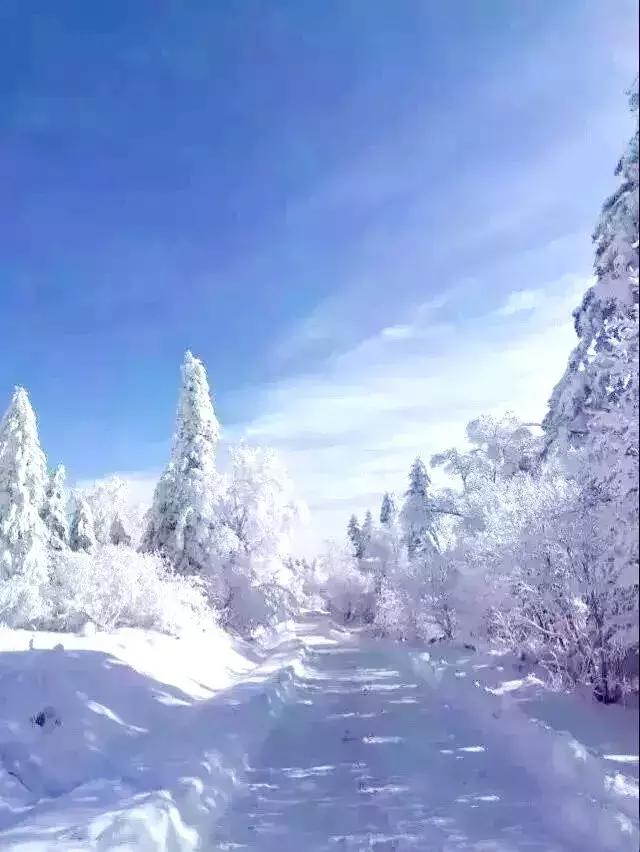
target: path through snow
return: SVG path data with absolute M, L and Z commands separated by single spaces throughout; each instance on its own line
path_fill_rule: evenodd
M 122 631 L 89 638 L 8 631 L 0 637 L 0 850 L 19 852 L 211 852 L 240 849 L 262 852 L 363 852 L 476 850 L 483 852 L 637 850 L 637 745 L 621 734 L 624 708 L 609 709 L 602 731 L 583 713 L 582 742 L 544 721 L 560 715 L 560 700 L 571 723 L 580 707 L 565 695 L 548 711 L 546 691 L 533 679 L 517 690 L 508 662 L 439 645 L 434 657 L 392 642 L 369 639 L 365 633 L 337 628 L 322 614 L 311 614 L 291 631 L 283 631 L 269 653 L 263 645 L 252 661 L 225 633 L 205 639 L 175 640 L 142 631 Z M 42 727 L 29 719 L 50 704 L 62 724 Z M 27 650 L 34 637 L 37 650 Z
M 357 634 L 334 631 L 330 640 L 317 637 L 305 665 L 306 677 L 298 682 L 295 697 L 252 762 L 247 793 L 238 799 L 215 831 L 210 847 L 221 850 L 252 849 L 267 852 L 376 849 L 381 850 L 554 850 L 590 847 L 583 833 L 572 826 L 570 813 L 558 814 L 563 804 L 547 794 L 535 773 L 531 774 L 494 741 L 489 743 L 482 728 L 469 713 L 467 703 L 456 707 L 412 671 L 409 653 L 390 654 L 388 646 L 360 639 Z M 609 848 L 626 848 L 624 835 L 610 838 Z M 607 848 L 607 837 L 592 838 L 594 849 Z

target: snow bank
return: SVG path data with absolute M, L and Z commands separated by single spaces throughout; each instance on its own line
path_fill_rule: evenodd
M 639 840 L 637 763 L 638 757 L 637 714 L 622 707 L 605 707 L 572 695 L 553 693 L 533 674 L 515 677 L 513 658 L 489 654 L 479 654 L 444 646 L 432 652 L 413 650 L 409 652 L 413 670 L 456 709 L 462 709 L 475 721 L 482 735 L 484 747 L 505 753 L 539 784 L 540 796 L 549 801 L 546 810 L 569 842 L 584 842 L 586 847 L 607 850 L 637 849 Z M 614 758 L 624 758 L 625 771 L 635 766 L 635 776 L 620 772 L 621 763 Z M 623 749 L 621 754 L 605 754 L 604 750 L 616 746 Z M 580 730 L 581 740 L 572 731 Z M 399 648 L 396 654 L 408 653 Z
M 145 631 L 130 629 L 84 636 L 4 630 L 0 634 L 0 846 L 18 850 L 172 850 L 184 852 L 206 847 L 206 837 L 240 783 L 251 754 L 265 739 L 291 693 L 295 673 L 301 671 L 306 648 L 294 631 L 285 630 L 271 636 L 272 645 L 249 646 L 218 631 L 177 639 Z

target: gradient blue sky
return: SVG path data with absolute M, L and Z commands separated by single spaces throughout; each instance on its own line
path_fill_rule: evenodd
M 176 399 L 178 366 L 184 349 L 190 346 L 207 364 L 219 416 L 232 438 L 242 434 L 277 445 L 286 454 L 303 493 L 328 526 L 352 508 L 369 505 L 386 486 L 396 487 L 413 454 L 431 452 L 462 434 L 463 422 L 480 411 L 509 407 L 538 417 L 571 343 L 570 311 L 588 281 L 592 256 L 589 236 L 631 126 L 624 93 L 637 67 L 635 2 L 503 2 L 232 0 L 217 1 L 0 2 L 0 385 L 7 400 L 15 383 L 27 385 L 38 414 L 43 444 L 51 462 L 63 461 L 76 480 L 116 471 L 138 471 L 151 478 L 166 460 Z

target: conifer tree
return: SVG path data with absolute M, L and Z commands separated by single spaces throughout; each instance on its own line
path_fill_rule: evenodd
M 47 530 L 39 514 L 45 498 L 46 474 L 46 460 L 39 443 L 36 418 L 25 389 L 17 387 L 7 410 L 0 424 L 0 620 L 14 626 L 28 625 L 43 615 L 43 590 L 48 578 Z
M 360 536 L 362 554 L 361 558 L 367 556 L 369 547 L 371 543 L 373 532 L 373 520 L 371 511 L 367 510 L 363 523 Z
M 354 555 L 358 558 L 362 558 L 363 553 L 362 550 L 362 535 L 359 523 L 356 515 L 353 513 L 349 520 L 347 531 L 348 538 L 353 548 Z
M 116 513 L 113 518 L 110 526 L 109 535 L 109 539 L 110 543 L 117 546 L 121 545 L 130 546 L 131 544 L 131 538 L 127 532 L 122 521 L 119 514 Z
M 66 473 L 63 465 L 59 465 L 50 473 L 45 492 L 45 499 L 40 513 L 49 533 L 49 544 L 55 550 L 63 550 L 69 544 L 69 528 L 66 511 L 67 495 L 65 487 L 65 481 Z
M 90 506 L 83 495 L 77 494 L 75 501 L 75 507 L 70 528 L 69 541 L 71 550 L 76 551 L 92 552 L 96 546 L 96 538 L 94 521 Z
M 393 522 L 396 515 L 396 507 L 393 498 L 389 492 L 385 492 L 382 500 L 380 512 L 380 524 L 388 528 Z
M 409 556 L 410 559 L 420 554 L 425 555 L 432 550 L 437 549 L 438 544 L 435 519 L 432 509 L 429 491 L 431 482 L 425 466 L 420 458 L 416 458 L 410 470 L 409 477 L 409 487 L 405 494 L 405 498 L 400 515 L 400 519 Z
M 219 437 L 219 425 L 214 412 L 205 369 L 201 361 L 187 351 L 181 370 L 182 382 L 176 418 L 176 426 L 170 460 L 156 487 L 141 548 L 147 552 L 157 552 L 183 573 L 198 573 L 204 571 L 208 560 L 215 505 L 219 490 L 219 479 L 215 465 L 216 450 Z

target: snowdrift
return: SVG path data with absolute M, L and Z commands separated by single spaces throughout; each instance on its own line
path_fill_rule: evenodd
M 534 672 L 523 673 L 524 666 L 511 655 L 493 651 L 478 653 L 444 644 L 429 651 L 414 649 L 408 651 L 415 674 L 437 691 L 439 698 L 466 712 L 482 730 L 483 742 L 498 753 L 505 753 L 536 781 L 549 818 L 555 821 L 558 834 L 564 836 L 569 847 L 583 842 L 591 849 L 594 842 L 602 850 L 637 850 L 640 839 L 638 815 L 638 736 L 637 709 L 598 704 L 589 692 L 568 694 L 551 691 Z M 394 653 L 406 659 L 407 650 L 398 647 Z
M 16 850 L 168 850 L 182 852 L 199 848 L 241 781 L 250 754 L 268 734 L 290 692 L 295 669 L 301 665 L 306 649 L 293 630 L 282 630 L 256 649 L 221 632 L 178 639 L 136 629 L 84 636 L 4 630 L 0 637 L 0 847 Z

